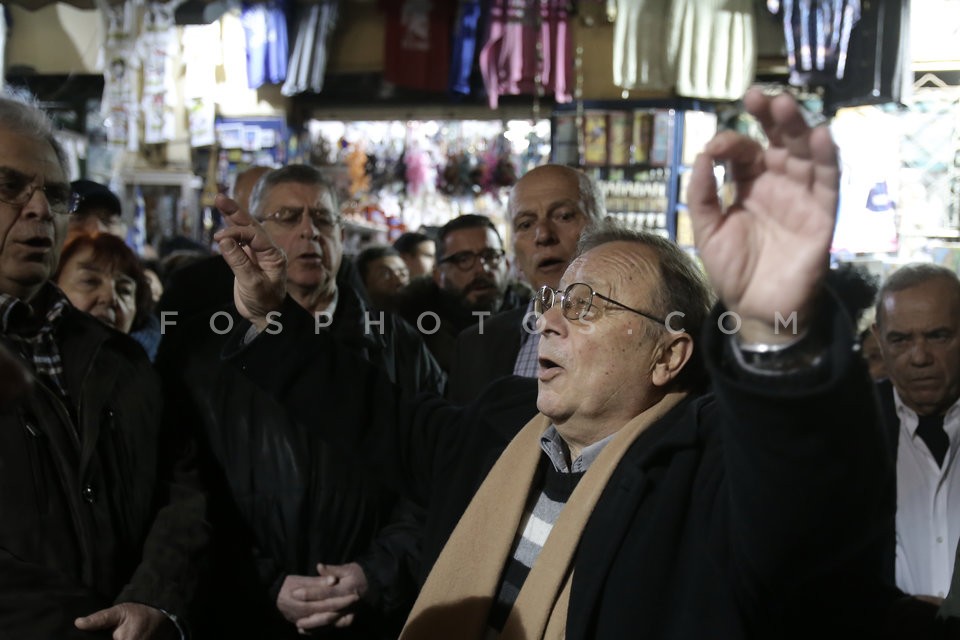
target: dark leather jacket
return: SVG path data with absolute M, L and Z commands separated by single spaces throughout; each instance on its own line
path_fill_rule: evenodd
M 138 343 L 71 307 L 66 310 L 57 334 L 70 401 L 66 402 L 38 380 L 28 394 L 0 413 L 0 638 L 91 638 L 73 627 L 74 618 L 118 602 L 141 602 L 182 617 L 196 586 L 198 560 L 208 541 L 205 495 L 199 489 L 185 441 L 161 427 L 162 404 L 160 383 Z
M 213 600 L 204 606 L 216 625 L 211 631 L 228 638 L 231 632 L 296 638 L 296 628 L 280 619 L 275 609 L 276 596 L 286 575 L 316 575 L 316 563 L 340 564 L 357 561 L 364 569 L 373 592 L 370 597 L 379 612 L 392 613 L 412 604 L 412 593 L 397 589 L 419 545 L 419 524 L 395 523 L 396 496 L 383 489 L 379 482 L 336 457 L 323 454 L 309 425 L 300 425 L 288 417 L 286 411 L 244 377 L 222 364 L 221 356 L 231 337 L 211 331 L 206 313 L 181 326 L 163 341 L 157 363 L 165 379 L 182 399 L 179 420 L 199 431 L 209 457 L 218 531 L 217 552 L 224 557 L 222 571 L 234 570 L 242 562 L 251 563 L 244 588 L 223 575 L 219 578 L 233 583 L 212 588 L 243 590 L 250 603 L 240 628 L 233 631 L 223 628 L 224 610 L 237 609 L 237 599 Z M 369 312 L 365 300 L 340 278 L 339 298 L 332 324 L 325 329 L 351 351 L 380 366 L 409 393 L 442 389 L 443 375 L 414 330 L 390 313 Z M 249 325 L 231 308 L 235 334 L 244 335 Z M 365 634 L 360 617 L 351 628 L 336 634 Z M 341 424 L 336 428 L 348 435 L 357 425 Z M 228 323 L 222 316 L 216 324 L 224 329 Z M 407 578 L 406 589 L 413 589 L 412 579 Z
M 399 295 L 396 302 L 397 311 L 413 328 L 423 327 L 422 335 L 425 343 L 444 371 L 449 373 L 453 364 L 458 335 L 467 328 L 479 323 L 479 318 L 464 306 L 459 296 L 443 290 L 429 277 L 421 277 L 413 280 Z M 494 314 L 520 308 L 526 308 L 533 293 L 525 283 L 513 281 L 508 286 L 501 304 Z M 492 314 L 488 313 L 483 318 L 488 321 Z

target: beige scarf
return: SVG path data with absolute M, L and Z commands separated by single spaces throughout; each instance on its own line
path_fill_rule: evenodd
M 534 482 L 541 454 L 540 437 L 550 425 L 550 419 L 538 414 L 517 435 L 499 458 L 472 500 L 446 544 L 427 579 L 401 634 L 401 640 L 480 640 L 488 631 L 488 614 L 500 584 L 501 574 L 509 558 Z M 551 531 L 513 606 L 500 637 L 509 640 L 559 639 L 564 637 L 574 558 L 581 533 L 611 475 L 630 446 L 643 431 L 662 417 L 685 397 L 685 393 L 671 393 L 628 423 L 604 448 L 580 481 Z

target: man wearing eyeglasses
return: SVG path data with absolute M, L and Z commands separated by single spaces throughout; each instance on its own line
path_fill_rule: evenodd
M 284 295 L 282 257 L 255 220 L 237 213 L 216 237 L 248 300 L 249 319 L 260 334 L 243 345 L 235 342 L 228 361 L 284 402 L 306 424 L 322 424 L 333 407 L 364 425 L 364 438 L 353 447 L 325 438 L 331 452 L 386 473 L 385 479 L 429 506 L 424 555 L 428 576 L 400 639 L 501 637 L 510 639 L 879 638 L 894 594 L 878 581 L 885 554 L 885 524 L 893 513 L 892 478 L 869 379 L 846 314 L 823 288 L 838 197 L 839 171 L 836 151 L 826 126 L 810 128 L 793 98 L 751 90 L 743 100 L 766 134 L 769 148 L 729 130 L 715 137 L 694 162 L 688 198 L 700 256 L 722 304 L 707 315 L 708 295 L 696 266 L 675 244 L 647 234 L 602 228 L 591 234 L 558 283 L 540 288 L 535 305 L 542 324 L 536 389 L 524 378 L 507 378 L 493 385 L 469 407 L 458 410 L 435 398 L 408 403 L 382 389 L 362 402 L 337 402 L 340 396 L 377 374 L 372 369 L 350 379 L 351 356 L 321 335 L 302 343 L 266 331 L 268 311 L 277 311 L 290 323 L 310 322 Z M 718 161 L 728 165 L 737 197 L 725 210 L 718 198 L 713 168 Z M 697 395 L 696 358 L 707 363 L 714 393 Z M 522 428 L 535 403 L 539 413 Z
M 201 432 L 218 480 L 216 527 L 225 534 L 216 550 L 215 581 L 205 592 L 208 600 L 201 608 L 203 631 L 214 637 L 296 638 L 295 619 L 327 615 L 325 625 L 343 627 L 340 637 L 377 638 L 395 636 L 393 616 L 401 616 L 410 603 L 405 567 L 417 553 L 419 526 L 409 513 L 395 513 L 396 495 L 350 465 L 318 453 L 316 432 L 291 419 L 285 410 L 236 371 L 222 366 L 221 356 L 231 328 L 243 321 L 234 305 L 213 314 L 201 314 L 163 339 L 157 366 L 183 399 L 181 420 Z M 284 280 L 293 301 L 314 320 L 300 331 L 278 326 L 297 340 L 308 340 L 315 332 L 328 335 L 360 359 L 386 369 L 390 381 L 409 394 L 442 389 L 442 374 L 414 329 L 392 314 L 371 310 L 343 255 L 343 226 L 334 189 L 316 168 L 292 164 L 263 175 L 250 194 L 250 212 L 284 254 Z M 360 426 L 332 415 L 323 429 L 349 439 Z M 321 592 L 306 603 L 292 595 L 303 588 Z M 242 291 L 233 291 L 241 313 L 246 313 Z
M 412 281 L 398 298 L 398 308 L 404 319 L 419 329 L 432 353 L 443 369 L 448 371 L 458 334 L 466 328 L 503 311 L 526 307 L 531 292 L 524 284 L 508 280 L 508 263 L 499 232 L 487 216 L 468 214 L 452 219 L 439 230 L 437 244 L 437 259 L 431 279 L 422 278 Z
M 46 115 L 35 107 L 3 95 L 0 99 L 0 339 L 4 356 L 17 358 L 27 377 L 5 362 L 1 383 L 7 397 L 0 412 L 0 636 L 12 638 L 140 638 L 154 640 L 181 638 L 183 619 L 196 588 L 197 572 L 208 539 L 204 499 L 183 436 L 161 423 L 163 404 L 159 383 L 143 351 L 135 342 L 71 306 L 65 295 L 47 280 L 54 272 L 76 200 L 67 181 L 67 161 Z M 20 387 L 18 397 L 8 398 L 13 385 Z
M 563 273 L 575 254 L 581 234 L 605 215 L 603 197 L 595 181 L 581 171 L 561 165 L 543 165 L 527 172 L 512 189 L 508 204 L 513 250 L 520 271 L 529 285 L 536 289 L 546 285 L 556 288 Z M 448 377 L 447 395 L 453 401 L 464 404 L 476 398 L 487 384 L 500 377 L 512 374 L 530 377 L 536 377 L 539 334 L 533 324 L 532 302 L 502 313 L 464 331 L 458 337 Z

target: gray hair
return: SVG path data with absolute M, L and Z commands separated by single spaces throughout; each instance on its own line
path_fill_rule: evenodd
M 267 195 L 277 185 L 287 183 L 293 183 L 320 187 L 326 189 L 330 194 L 334 208 L 333 214 L 339 214 L 339 206 L 336 187 L 319 170 L 309 165 L 293 164 L 269 172 L 260 177 L 251 191 L 249 202 L 249 207 L 251 215 L 258 217 L 264 214 L 260 209 Z
M 589 218 L 588 227 L 606 218 L 606 213 L 605 198 L 597 183 L 591 176 L 584 172 L 578 170 L 578 186 L 584 213 Z
M 54 151 L 65 179 L 69 180 L 69 168 L 66 154 L 62 146 L 56 137 L 56 127 L 52 121 L 39 105 L 35 97 L 25 90 L 7 87 L 0 94 L 0 129 L 50 144 Z
M 649 247 L 656 254 L 660 278 L 654 285 L 653 303 L 655 308 L 652 312 L 664 317 L 673 312 L 683 313 L 682 319 L 683 329 L 694 338 L 694 356 L 681 373 L 677 380 L 682 387 L 690 389 L 700 388 L 706 382 L 706 371 L 697 349 L 698 339 L 713 302 L 713 295 L 703 273 L 691 257 L 674 242 L 661 236 L 648 232 L 629 229 L 610 219 L 605 219 L 585 230 L 579 241 L 577 256 L 605 244 L 613 242 L 627 242 Z
M 882 327 L 884 299 L 887 294 L 898 292 L 935 280 L 942 279 L 952 283 L 960 298 L 960 278 L 955 271 L 944 266 L 928 263 L 912 263 L 898 268 L 888 277 L 881 287 L 877 295 L 875 311 L 875 322 Z

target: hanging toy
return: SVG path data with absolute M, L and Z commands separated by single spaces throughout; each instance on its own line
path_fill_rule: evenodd
M 362 143 L 357 143 L 347 156 L 346 161 L 350 183 L 350 191 L 354 198 L 358 197 L 362 194 L 368 192 L 370 187 L 370 179 L 366 171 L 367 159 L 367 155 L 362 147 Z
M 408 149 L 405 155 L 405 159 L 407 190 L 409 196 L 414 197 L 418 195 L 423 189 L 426 182 L 427 174 L 427 160 L 425 152 L 415 147 Z

